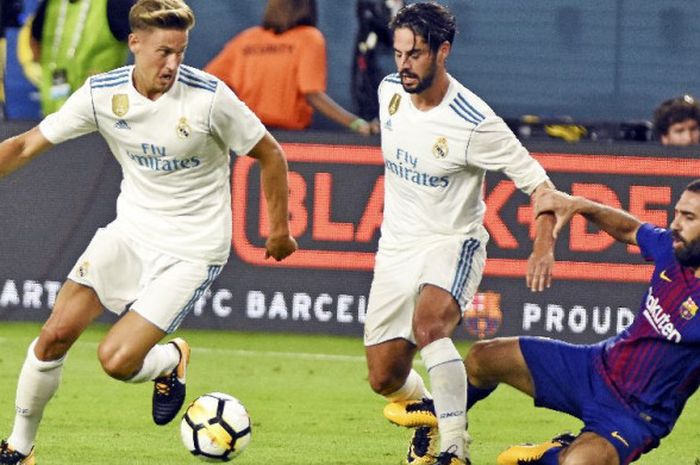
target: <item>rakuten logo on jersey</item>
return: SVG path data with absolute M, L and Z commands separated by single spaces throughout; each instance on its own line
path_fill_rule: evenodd
M 659 299 L 653 296 L 651 287 L 650 286 L 645 305 L 643 314 L 648 321 L 657 333 L 663 336 L 670 341 L 681 342 L 682 337 L 670 320 L 670 316 L 665 312 L 659 303 Z

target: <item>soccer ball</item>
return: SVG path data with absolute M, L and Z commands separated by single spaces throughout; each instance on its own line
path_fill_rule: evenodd
M 227 394 L 216 392 L 201 395 L 189 405 L 181 421 L 181 438 L 186 448 L 194 455 L 205 461 L 214 462 L 223 462 L 228 461 L 240 454 L 247 446 L 251 438 L 251 421 L 247 411 L 238 399 Z

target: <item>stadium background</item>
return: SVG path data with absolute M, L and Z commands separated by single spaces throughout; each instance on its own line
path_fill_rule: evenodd
M 658 101 L 685 92 L 699 94 L 700 80 L 697 63 L 699 14 L 694 1 L 593 1 L 583 4 L 567 1 L 443 1 L 458 15 L 460 31 L 448 69 L 490 103 L 501 115 L 512 120 L 526 113 L 548 118 L 571 116 L 575 121 L 632 121 L 647 118 Z M 256 172 L 245 159 L 234 161 L 232 176 L 234 200 L 234 244 L 231 263 L 185 323 L 187 327 L 361 335 L 381 207 L 381 165 L 376 138 L 365 139 L 343 132 L 332 132 L 332 124 L 319 117 L 310 133 L 276 133 L 290 156 L 293 225 L 303 250 L 278 267 L 262 260 L 263 225 Z M 599 341 L 630 323 L 650 270 L 636 252 L 605 239 L 577 222 L 558 245 L 557 281 L 547 293 L 531 294 L 524 286 L 523 272 L 530 245 L 528 199 L 500 176 L 489 174 L 486 192 L 489 204 L 490 260 L 483 283 L 459 337 L 468 338 L 517 334 L 547 335 L 578 342 Z M 60 146 L 40 160 L 0 183 L 0 251 L 0 319 L 41 321 L 47 316 L 59 285 L 96 228 L 112 220 L 120 172 L 101 139 L 95 136 Z M 558 186 L 630 209 L 642 218 L 665 226 L 672 213 L 672 202 L 689 180 L 700 172 L 695 151 L 617 141 L 569 144 L 534 137 L 525 142 L 547 168 Z M 265 2 L 258 0 L 191 0 L 199 24 L 192 32 L 186 63 L 202 67 L 234 33 L 259 22 Z M 320 28 L 327 36 L 330 96 L 350 107 L 350 66 L 355 30 L 354 2 L 319 0 Z M 16 105 L 27 100 L 15 54 L 9 52 L 8 105 L 17 116 L 31 114 L 31 108 Z M 2 138 L 29 128 L 32 123 L 15 121 L 2 124 Z M 391 71 L 391 55 L 387 52 L 384 65 Z M 17 31 L 9 32 L 10 48 Z M 24 2 L 30 12 L 33 0 Z
M 256 166 L 248 157 L 235 158 L 232 169 L 233 221 L 233 250 L 230 262 L 212 288 L 185 321 L 184 327 L 361 335 L 382 206 L 382 165 L 377 140 L 330 132 L 276 133 L 289 155 L 292 233 L 298 238 L 301 250 L 280 265 L 263 259 L 266 224 Z M 576 218 L 558 240 L 554 287 L 541 294 L 532 294 L 526 289 L 523 278 L 532 235 L 529 199 L 500 175 L 488 175 L 486 191 L 487 213 L 485 224 L 492 237 L 488 248 L 489 262 L 475 304 L 458 333 L 460 339 L 519 334 L 546 335 L 577 342 L 594 341 L 614 334 L 631 322 L 652 268 L 644 264 L 636 249 L 618 244 Z M 100 137 L 93 135 L 61 145 L 0 183 L 2 230 L 0 237 L 0 320 L 43 320 L 47 316 L 61 282 L 96 230 L 113 218 L 121 171 Z M 562 142 L 530 140 L 527 146 L 548 170 L 557 187 L 630 210 L 644 220 L 664 225 L 671 219 L 673 203 L 689 180 L 700 172 L 700 162 L 692 149 L 667 150 L 651 144 L 566 144 Z M 4 123 L 1 138 L 29 128 L 29 123 Z
M 686 92 L 700 96 L 700 73 L 698 58 L 700 51 L 700 11 L 695 0 L 594 0 L 583 2 L 568 0 L 529 0 L 525 2 L 512 0 L 441 0 L 457 14 L 459 31 L 449 63 L 450 72 L 488 102 L 504 117 L 513 118 L 525 114 L 548 116 L 570 116 L 578 120 L 636 120 L 649 118 L 654 107 L 663 100 Z M 261 0 L 189 0 L 197 16 L 197 25 L 192 32 L 186 62 L 195 66 L 204 66 L 231 37 L 245 28 L 260 23 L 265 2 Z M 351 106 L 350 87 L 352 53 L 356 28 L 355 1 L 335 0 L 318 0 L 319 27 L 327 39 L 329 71 L 328 94 L 344 106 Z M 8 102 L 13 116 L 26 117 L 38 111 L 25 105 L 29 91 L 22 77 L 15 53 L 17 30 L 8 32 Z M 37 0 L 24 0 L 26 14 L 32 11 Z M 386 54 L 382 63 L 388 71 L 392 71 L 391 55 Z M 331 123 L 319 117 L 315 127 L 333 127 Z

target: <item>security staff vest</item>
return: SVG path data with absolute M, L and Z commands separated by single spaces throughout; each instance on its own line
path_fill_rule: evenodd
M 115 39 L 109 27 L 107 15 L 107 0 L 79 0 L 72 2 L 68 0 L 50 0 L 47 6 L 41 39 L 41 54 L 42 78 L 40 88 L 42 112 L 47 115 L 59 109 L 70 94 L 80 87 L 89 76 L 123 66 L 128 59 L 128 48 L 126 44 Z M 65 15 L 60 13 L 65 7 Z M 83 4 L 88 1 L 89 7 Z

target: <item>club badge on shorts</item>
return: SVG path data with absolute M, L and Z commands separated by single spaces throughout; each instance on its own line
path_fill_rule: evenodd
M 178 124 L 176 128 L 176 132 L 179 138 L 183 139 L 187 139 L 191 133 L 191 129 L 185 117 L 181 117 Z
M 78 271 L 78 275 L 81 277 L 85 277 L 88 273 L 90 265 L 90 261 L 83 261 L 79 266 Z
M 392 97 L 389 104 L 388 109 L 390 115 L 394 115 L 398 110 L 401 100 L 401 96 L 397 93 L 395 93 Z
M 112 96 L 112 110 L 115 115 L 120 118 L 126 115 L 129 109 L 129 104 L 128 95 L 124 94 L 116 94 Z
M 445 158 L 448 154 L 449 150 L 447 140 L 445 137 L 439 137 L 436 141 L 432 148 L 433 155 L 437 158 L 441 159 Z

